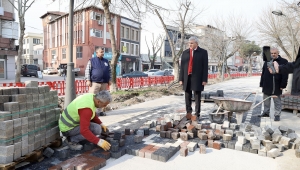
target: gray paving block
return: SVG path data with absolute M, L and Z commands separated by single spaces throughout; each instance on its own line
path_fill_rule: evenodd
M 21 149 L 14 152 L 14 160 L 15 160 L 21 157 Z
M 19 103 L 17 102 L 6 102 L 8 103 L 4 103 L 4 111 L 8 111 L 12 112 L 12 119 L 17 118 L 19 118 L 19 114 L 16 114 L 16 112 L 19 112 Z
M 49 158 L 54 154 L 54 150 L 48 147 L 43 151 L 43 155 L 47 157 L 48 158 Z
M 7 139 L 12 138 L 14 135 L 14 130 L 12 129 L 8 129 L 4 130 L 0 130 L 0 138 Z M 4 146 L 6 146 L 5 144 Z
M 28 151 L 31 152 L 34 150 L 34 143 L 30 144 L 28 146 Z
M 23 135 L 28 133 L 28 124 L 24 125 L 22 125 L 21 128 L 21 134 Z
M 14 158 L 14 154 L 6 156 L 1 156 L 0 154 L 0 164 L 7 164 L 13 162 Z
M 26 148 L 22 148 L 21 151 L 21 156 L 27 155 L 29 152 L 28 147 L 24 147 Z
M 26 136 L 22 136 L 22 148 L 28 147 L 29 143 L 28 142 L 28 135 L 24 135 Z
M 38 81 L 25 81 L 24 84 L 25 82 L 25 87 L 38 87 Z
M 267 157 L 275 158 L 281 155 L 281 152 L 276 148 L 274 148 L 269 151 L 267 151 Z
M 267 155 L 267 153 L 265 149 L 262 149 L 258 151 L 258 155 L 261 156 L 266 157 Z
M 22 103 L 26 102 L 27 96 L 26 98 L 26 94 L 18 94 L 16 95 L 11 95 L 11 100 L 9 101 L 13 102 L 17 102 Z
M 9 111 L 0 111 L 0 121 L 12 120 L 10 119 L 12 119 L 11 112 Z
M 190 142 L 187 146 L 187 147 L 189 151 L 190 152 L 194 152 L 195 151 L 197 147 L 197 143 L 194 142 Z
M 8 95 L 0 95 L 0 103 L 4 103 L 9 102 L 10 96 Z
M 258 154 L 258 150 L 256 149 L 250 149 L 250 153 L 257 154 Z
M 11 89 L 6 87 L 7 88 L 2 88 L 2 95 L 13 95 L 11 93 Z
M 34 93 L 33 95 L 32 93 L 32 98 L 33 102 L 38 102 L 39 100 L 39 94 L 38 93 Z M 33 105 L 36 106 L 38 105 Z
M 25 102 L 23 103 L 19 103 L 19 110 L 20 112 L 19 117 L 27 117 L 28 116 L 27 109 L 27 103 Z
M 13 154 L 14 152 L 14 145 L 9 145 L 11 146 L 0 146 L 0 156 L 8 156 Z
M 8 130 L 13 129 L 14 121 L 12 120 L 7 120 L 5 121 L 1 121 L 0 126 L 0 131 L 3 130 Z
M 16 118 L 18 119 L 13 119 L 13 127 L 16 128 L 14 127 L 18 127 L 22 126 L 22 118 Z
M 28 94 L 32 94 L 32 90 L 29 88 L 23 87 L 19 87 L 19 94 L 23 94 L 27 95 Z
M 16 142 L 18 143 L 14 143 L 14 152 L 21 150 L 22 146 L 22 142 Z

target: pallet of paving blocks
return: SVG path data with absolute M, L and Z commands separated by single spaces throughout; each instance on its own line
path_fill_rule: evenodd
M 58 100 L 57 91 L 51 90 L 49 86 L 47 85 L 38 86 L 38 82 L 32 81 L 30 82 L 26 82 L 26 87 L 6 87 L 0 89 L 0 165 L 4 165 L 19 159 L 20 157 L 28 155 L 41 147 L 49 144 L 56 139 L 60 138 L 60 134 L 58 126 L 58 120 L 61 113 L 60 109 L 58 107 Z
M 281 99 L 282 105 L 282 109 L 289 109 L 293 110 L 293 113 L 296 114 L 300 111 L 300 96 L 297 96 L 288 94 L 284 94 L 280 97 L 282 97 L 282 101 Z

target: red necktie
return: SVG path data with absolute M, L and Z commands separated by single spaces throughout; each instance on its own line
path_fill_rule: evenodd
M 192 74 L 193 58 L 193 49 L 190 49 L 190 57 L 188 69 L 188 75 Z

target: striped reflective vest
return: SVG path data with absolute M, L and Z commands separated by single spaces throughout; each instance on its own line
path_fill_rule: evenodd
M 80 118 L 78 112 L 79 109 L 85 108 L 89 108 L 92 110 L 93 114 L 91 118 L 91 121 L 94 117 L 96 108 L 94 102 L 94 94 L 90 93 L 86 94 L 85 94 L 78 97 L 71 102 L 63 112 L 59 120 L 59 128 L 61 132 L 66 132 L 72 129 L 80 124 Z

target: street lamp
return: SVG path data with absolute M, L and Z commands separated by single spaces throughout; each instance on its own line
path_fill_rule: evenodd
M 291 30 L 292 42 L 292 61 L 294 61 L 294 56 L 295 56 L 294 54 L 295 50 L 294 35 L 292 25 L 289 18 L 284 14 L 283 13 L 281 10 L 276 10 L 271 12 L 273 13 L 273 14 L 278 16 L 282 16 L 286 17 L 286 18 L 288 22 L 289 29 Z M 286 90 L 287 88 L 287 92 L 291 92 L 292 84 L 293 74 L 289 74 L 288 82 L 287 86 Z M 299 6 L 300 5 L 300 1 L 297 5 Z

